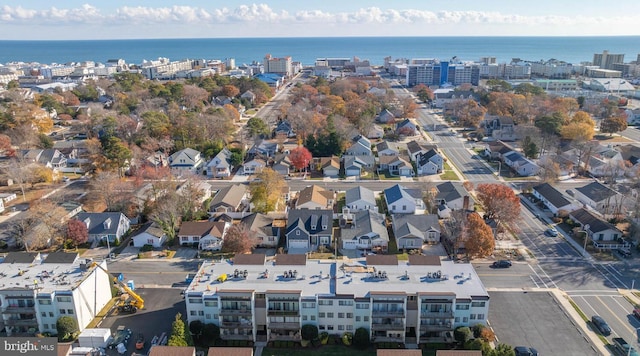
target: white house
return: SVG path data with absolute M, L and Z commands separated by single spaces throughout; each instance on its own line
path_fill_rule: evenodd
M 381 156 L 395 156 L 399 155 L 399 150 L 393 145 L 388 141 L 384 140 L 376 145 L 376 150 L 378 154 L 379 158 Z
M 389 213 L 394 214 L 424 214 L 426 208 L 422 197 L 422 193 L 420 189 L 409 189 L 397 184 L 384 190 L 384 195 Z
M 345 206 L 350 209 L 351 212 L 356 212 L 364 210 L 368 210 L 377 211 L 377 207 L 374 192 L 366 187 L 358 186 L 353 188 L 349 189 L 345 192 Z
M 384 216 L 376 212 L 369 210 L 363 210 L 356 212 L 352 212 L 348 209 L 344 209 L 340 216 L 340 220 L 342 247 L 347 250 L 354 250 L 356 249 L 385 252 L 388 248 L 389 238 Z
M 442 156 L 434 149 L 430 149 L 430 150 L 424 153 L 418 153 L 416 164 L 417 171 L 418 175 L 431 175 L 439 173 L 443 171 L 443 167 L 444 161 Z
M 354 137 L 352 141 L 352 145 L 345 151 L 345 155 L 350 156 L 371 156 L 372 154 L 371 145 L 371 141 L 367 138 L 361 135 L 357 135 L 359 136 Z
M 198 243 L 198 247 L 200 250 L 211 251 L 220 251 L 222 248 L 224 238 L 228 228 L 232 225 L 228 222 L 222 221 L 218 221 L 214 223 L 212 229 L 206 234 L 199 239 Z
M 581 208 L 570 213 L 569 217 L 575 222 L 579 224 L 581 228 L 589 234 L 591 240 L 598 242 L 615 241 L 622 236 L 622 232 L 611 224 L 598 217 L 586 209 L 585 208 Z
M 397 247 L 400 249 L 421 249 L 423 244 L 436 244 L 440 242 L 440 235 L 441 231 L 437 215 L 432 214 L 424 215 L 393 214 L 392 217 L 392 223 L 394 234 L 396 238 Z
M 206 164 L 206 173 L 208 177 L 221 178 L 230 176 L 233 169 L 231 162 L 231 158 L 232 154 L 227 148 L 223 148 L 218 154 Z
M 572 203 L 572 202 L 565 198 L 563 194 L 548 183 L 544 183 L 533 187 L 532 193 L 536 198 L 541 200 L 544 205 L 549 209 L 554 216 L 558 214 L 558 211 L 563 210 L 569 212 L 579 208 L 579 204 Z
M 247 175 L 260 173 L 266 166 L 266 162 L 262 159 L 258 158 L 255 158 L 243 164 L 243 173 Z
M 142 247 L 145 245 L 151 245 L 155 248 L 159 248 L 163 245 L 167 238 L 166 234 L 155 222 L 151 222 L 146 224 L 138 230 L 138 233 L 132 238 L 134 247 Z
M 196 150 L 189 148 L 184 149 L 176 152 L 169 157 L 169 166 L 173 174 L 180 175 L 187 173 L 198 173 L 201 168 L 204 164 L 203 158 L 200 152 Z
M 593 182 L 582 187 L 575 188 L 575 199 L 601 213 L 606 214 L 614 213 L 617 207 L 622 205 L 621 203 L 624 198 L 624 196 L 604 185 L 598 182 Z
M 109 212 L 97 213 L 83 212 L 76 215 L 77 219 L 83 222 L 87 225 L 89 242 L 105 241 L 108 239 L 109 243 L 113 243 L 116 241 L 120 241 L 121 237 L 130 230 L 130 220 L 123 214 L 119 212 Z
M 519 153 L 514 151 L 512 151 L 503 157 L 505 164 L 513 170 L 520 176 L 532 176 L 537 174 L 540 168 L 539 166 Z

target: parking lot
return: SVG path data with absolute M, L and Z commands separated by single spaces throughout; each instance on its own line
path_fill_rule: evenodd
M 118 326 L 122 325 L 131 330 L 132 334 L 127 346 L 127 351 L 126 355 L 130 355 L 135 352 L 143 354 L 147 354 L 149 350 L 151 341 L 154 335 L 159 335 L 166 331 L 168 337 L 171 330 L 171 326 L 176 314 L 180 312 L 186 321 L 186 306 L 184 300 L 180 294 L 180 289 L 174 288 L 146 288 L 135 290 L 145 301 L 145 308 L 134 314 L 118 314 L 115 312 L 104 319 L 99 327 L 102 328 L 110 328 L 112 332 L 115 332 Z M 135 350 L 135 344 L 136 338 L 139 333 L 143 333 L 145 340 L 145 347 L 141 350 Z M 107 350 L 107 355 L 114 356 L 118 355 L 117 350 Z
M 547 292 L 490 292 L 491 304 L 489 315 L 489 323 L 494 330 L 500 343 L 504 343 L 514 346 L 526 346 L 536 348 L 541 355 L 594 355 L 598 354 L 583 335 L 581 329 L 575 325 L 572 320 L 557 302 L 551 293 Z

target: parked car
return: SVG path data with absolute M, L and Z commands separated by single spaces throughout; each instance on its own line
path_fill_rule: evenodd
M 640 309 L 634 309 L 632 312 L 633 316 L 639 319 L 640 319 Z
M 591 320 L 593 324 L 596 328 L 602 335 L 607 336 L 611 334 L 611 329 L 610 327 L 603 318 L 597 315 L 593 315 Z
M 495 268 L 508 268 L 512 266 L 512 265 L 511 261 L 505 260 L 501 260 L 493 262 L 492 267 Z
M 631 251 L 628 249 L 622 248 L 618 248 L 620 249 L 617 249 L 618 254 L 624 258 L 628 258 L 632 256 Z
M 539 355 L 537 350 L 533 348 L 521 346 L 515 346 L 514 351 L 516 356 L 537 356 Z
M 545 235 L 553 237 L 557 237 L 558 235 L 558 231 L 554 228 L 550 228 L 545 231 Z

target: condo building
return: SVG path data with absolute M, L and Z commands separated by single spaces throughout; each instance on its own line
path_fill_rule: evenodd
M 219 325 L 223 339 L 266 341 L 280 340 L 300 341 L 302 325 L 311 324 L 330 334 L 352 332 L 361 327 L 367 329 L 373 342 L 400 342 L 410 344 L 452 341 L 454 327 L 486 324 L 489 305 L 489 295 L 471 265 L 439 260 L 438 256 L 411 255 L 408 261 L 399 261 L 395 255 L 373 255 L 357 260 L 307 260 L 304 254 L 281 254 L 268 259 L 264 254 L 237 255 L 234 259 L 215 263 L 204 263 L 185 293 L 188 322 L 196 320 Z

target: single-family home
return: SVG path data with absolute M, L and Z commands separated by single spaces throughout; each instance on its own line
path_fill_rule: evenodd
M 248 90 L 246 91 L 240 95 L 241 100 L 242 99 L 246 99 L 249 103 L 253 104 L 256 98 L 256 96 L 252 91 Z
M 385 218 L 383 215 L 371 210 L 364 210 L 353 212 L 345 208 L 340 217 L 341 236 L 342 248 L 348 250 L 356 250 L 354 249 L 384 252 L 388 249 L 389 238 L 387 229 L 385 223 Z
M 610 188 L 598 182 L 593 182 L 581 187 L 575 188 L 575 198 L 583 204 L 589 206 L 595 210 L 603 214 L 612 214 L 617 212 L 617 208 L 621 206 L 621 203 L 624 198 L 622 195 Z
M 222 248 L 225 235 L 227 231 L 231 225 L 231 223 L 224 221 L 215 221 L 210 231 L 199 239 L 198 244 L 198 249 L 206 251 L 220 251 Z
M 159 151 L 157 151 L 146 157 L 142 165 L 153 168 L 158 168 L 167 167 L 169 163 L 169 161 L 168 157 L 165 152 Z
M 43 165 L 57 172 L 60 168 L 65 168 L 67 165 L 67 158 L 59 150 L 55 149 L 31 149 L 27 150 L 21 150 L 19 155 L 25 162 L 38 163 Z
M 376 149 L 378 156 L 378 157 L 383 156 L 397 156 L 399 155 L 399 151 L 396 146 L 391 144 L 388 140 L 384 140 L 382 141 L 376 145 Z
M 355 212 L 366 210 L 378 211 L 377 205 L 374 192 L 371 190 L 362 186 L 358 186 L 350 189 L 346 190 L 345 195 L 345 207 L 349 208 L 350 211 Z
M 377 124 L 373 124 L 372 126 L 371 124 L 365 136 L 369 139 L 381 139 L 384 135 L 384 129 L 378 125 Z
M 540 168 L 537 164 L 523 156 L 522 154 L 518 152 L 513 151 L 507 154 L 503 157 L 505 165 L 509 167 L 514 171 L 520 176 L 532 176 L 537 174 Z
M 339 177 L 340 171 L 340 158 L 335 156 L 330 157 L 319 157 L 319 165 L 323 173 L 324 178 L 325 177 L 335 178 Z
M 293 209 L 288 213 L 286 235 L 286 246 L 290 253 L 295 252 L 303 252 L 314 251 L 321 245 L 326 246 L 330 246 L 332 242 L 333 226 L 333 211 L 326 209 Z
M 122 236 L 130 230 L 130 220 L 123 214 L 119 212 L 106 212 L 98 213 L 82 212 L 76 215 L 76 219 L 85 223 L 88 230 L 88 242 L 94 243 L 108 240 L 110 244 L 120 240 Z
M 292 165 L 291 160 L 290 162 L 289 154 L 285 153 L 277 153 L 274 158 L 271 168 L 282 176 L 285 177 L 289 176 Z
M 189 245 L 201 247 L 200 240 L 211 234 L 214 226 L 218 227 L 211 237 L 211 238 L 204 240 L 208 242 L 201 246 L 206 246 L 210 243 L 215 244 L 219 240 L 218 246 L 221 248 L 222 235 L 220 235 L 221 226 L 224 233 L 224 226 L 229 222 L 221 221 L 187 221 L 182 223 L 177 235 L 179 243 L 182 245 Z
M 397 184 L 384 190 L 384 195 L 388 210 L 390 214 L 423 214 L 426 208 L 423 199 L 421 189 L 410 189 Z
M 438 216 L 434 214 L 420 215 L 392 214 L 392 225 L 398 249 L 421 249 L 423 244 L 436 244 L 440 242 L 440 235 L 441 231 L 439 223 Z
M 622 232 L 614 226 L 583 207 L 574 211 L 569 214 L 569 218 L 576 223 L 579 224 L 583 231 L 586 231 L 589 235 L 590 239 L 594 242 L 617 241 L 618 238 L 622 237 Z
M 431 149 L 424 153 L 418 153 L 416 163 L 417 175 L 431 175 L 439 173 L 443 171 L 443 167 L 444 161 L 443 157 L 435 149 Z
M 369 139 L 361 135 L 359 135 L 353 138 L 351 146 L 345 151 L 345 155 L 350 156 L 372 156 L 371 143 Z
M 414 175 L 414 171 L 413 166 L 406 158 L 406 156 L 384 156 L 380 158 L 381 162 L 385 161 L 389 174 L 394 176 L 411 177 Z M 387 163 L 387 157 L 390 158 Z
M 414 121 L 410 119 L 404 119 L 396 124 L 395 130 L 396 134 L 406 136 L 415 136 L 418 132 L 418 128 Z
M 366 165 L 366 163 L 361 160 L 359 156 L 354 156 L 344 155 L 342 158 L 342 162 L 344 173 L 346 177 L 360 177 Z
M 266 161 L 260 158 L 253 158 L 243 164 L 242 169 L 243 173 L 246 175 L 256 174 L 261 172 L 266 166 L 267 165 Z
M 395 121 L 395 117 L 388 109 L 384 109 L 377 115 L 375 121 L 379 123 L 386 124 L 391 123 Z
M 484 127 L 486 135 L 496 140 L 507 141 L 515 141 L 517 137 L 516 138 L 515 125 L 513 119 L 509 117 L 501 116 L 497 116 L 487 115 L 483 122 L 481 123 L 481 127 Z
M 276 138 L 291 138 L 296 136 L 295 132 L 289 122 L 285 120 L 280 120 L 276 126 L 274 130 L 274 134 Z
M 407 143 L 407 150 L 409 155 L 412 162 L 416 162 L 420 154 L 423 154 L 432 149 L 437 149 L 437 145 L 431 145 L 413 140 Z
M 206 176 L 216 178 L 229 177 L 233 169 L 231 162 L 232 152 L 226 148 L 224 148 L 213 157 L 206 165 Z
M 278 146 L 277 142 L 261 139 L 256 142 L 247 152 L 249 156 L 273 157 L 277 151 Z
M 70 219 L 74 217 L 81 212 L 82 212 L 82 209 L 83 205 L 76 201 L 67 200 L 69 201 L 65 201 L 58 203 L 59 206 L 64 209 L 66 213 L 65 218 L 66 219 Z
M 448 218 L 451 211 L 460 210 L 469 210 L 474 206 L 474 201 L 469 193 L 460 182 L 443 182 L 435 186 L 435 192 L 434 201 L 439 205 L 438 214 L 441 218 Z
M 569 212 L 580 208 L 579 204 L 574 203 L 565 198 L 563 194 L 548 183 L 543 183 L 533 187 L 532 192 L 533 196 L 540 200 L 551 212 L 555 217 L 561 209 L 565 211 Z
M 283 219 L 275 219 L 267 215 L 259 213 L 253 213 L 241 219 L 241 223 L 245 225 L 249 230 L 255 234 L 256 240 L 256 246 L 259 247 L 272 248 L 277 246 L 279 241 L 279 237 L 282 229 L 286 226 Z
M 7 203 L 16 199 L 17 199 L 17 194 L 12 192 L 8 192 L 6 193 L 0 193 L 0 200 L 2 200 L 2 202 L 6 204 Z
M 317 185 L 311 185 L 304 188 L 299 192 L 295 207 L 298 209 L 332 209 L 335 202 L 335 192 L 323 188 Z
M 209 211 L 212 213 L 240 212 L 245 210 L 247 206 L 245 201 L 247 193 L 247 189 L 246 185 L 240 184 L 235 184 L 223 188 L 218 191 L 211 202 Z
M 142 247 L 145 245 L 150 245 L 155 248 L 159 248 L 163 245 L 167 238 L 166 233 L 154 222 L 149 222 L 144 225 L 138 230 L 136 235 L 132 237 L 134 247 Z
M 169 166 L 173 174 L 180 175 L 187 173 L 191 173 L 193 174 L 198 173 L 201 168 L 204 164 L 204 161 L 201 152 L 190 148 L 186 148 L 176 152 L 169 157 Z
M 227 96 L 218 96 L 212 98 L 212 105 L 217 106 L 223 106 L 228 104 L 232 104 L 232 98 Z
M 485 157 L 487 157 L 492 160 L 498 160 L 503 161 L 503 156 L 513 151 L 513 148 L 501 141 L 494 141 L 492 142 L 488 142 L 485 147 L 484 153 Z

